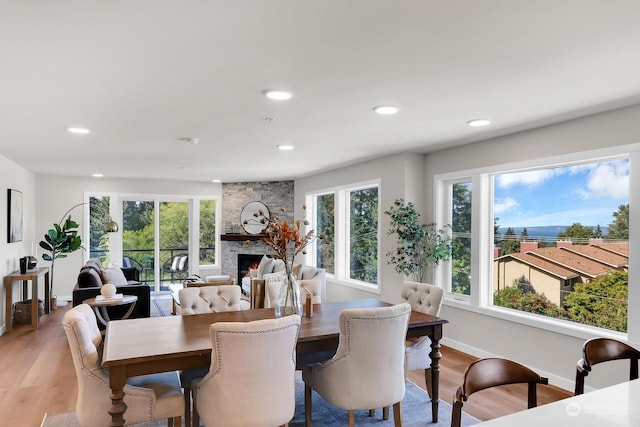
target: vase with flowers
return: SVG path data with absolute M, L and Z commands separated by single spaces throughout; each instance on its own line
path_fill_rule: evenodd
M 321 235 L 315 235 L 313 230 L 304 233 L 301 227 L 309 225 L 309 221 L 305 219 L 296 219 L 291 223 L 277 215 L 268 217 L 260 210 L 253 215 L 258 221 L 265 225 L 263 232 L 265 236 L 261 240 L 275 251 L 274 257 L 283 261 L 285 266 L 284 275 L 276 300 L 274 307 L 276 318 L 293 314 L 302 315 L 302 305 L 300 295 L 300 288 L 294 272 L 294 261 L 297 255 L 306 253 L 305 248 L 315 240 L 325 238 Z M 302 208 L 306 213 L 306 205 Z

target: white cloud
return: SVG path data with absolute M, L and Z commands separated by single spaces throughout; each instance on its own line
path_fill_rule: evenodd
M 508 188 L 515 185 L 524 185 L 533 186 L 541 184 L 557 175 L 562 174 L 562 169 L 557 168 L 555 169 L 548 169 L 531 171 L 514 173 L 504 174 L 497 176 L 497 185 L 503 188 Z
M 577 190 L 577 194 L 583 199 L 606 198 L 610 198 L 616 200 L 624 200 L 628 198 L 629 190 L 629 163 L 625 160 L 597 164 L 591 171 L 585 187 Z
M 497 214 L 503 213 L 513 209 L 519 206 L 519 203 L 514 199 L 510 197 L 507 197 L 503 199 L 494 203 L 494 213 Z

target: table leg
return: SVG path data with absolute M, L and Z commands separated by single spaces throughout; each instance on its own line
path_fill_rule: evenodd
M 126 404 L 124 402 L 124 388 L 126 381 L 125 367 L 121 366 L 112 366 L 109 371 L 110 372 L 111 406 L 108 412 L 111 416 L 111 427 L 117 427 L 124 426 L 125 424 L 124 414 L 127 408 Z
M 45 314 L 49 314 L 51 310 L 50 304 L 51 300 L 50 290 L 49 279 L 49 272 L 48 270 L 45 274 L 44 290 L 45 300 L 44 309 L 45 307 Z
M 440 349 L 441 347 L 439 342 L 442 337 L 442 325 L 435 325 L 433 334 L 429 335 L 431 342 L 431 350 L 430 354 L 431 362 L 432 397 L 432 422 L 437 424 L 438 420 L 439 387 L 439 361 L 442 356 Z
M 105 306 L 94 306 L 94 311 L 98 320 L 99 320 L 102 325 L 107 326 L 109 321 L 110 320 Z
M 12 298 L 12 293 L 13 281 L 10 277 L 6 277 L 4 281 L 5 289 L 6 302 L 5 307 L 5 332 L 12 332 L 12 305 L 13 307 Z
M 39 320 L 38 316 L 39 302 L 37 297 L 38 293 L 38 284 L 37 275 L 32 280 L 32 289 L 31 300 L 32 304 L 31 305 L 32 311 L 31 315 L 32 319 L 31 324 L 32 329 L 34 330 L 38 328 L 38 320 Z

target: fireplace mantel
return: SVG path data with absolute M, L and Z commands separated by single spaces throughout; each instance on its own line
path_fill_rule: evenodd
M 264 234 L 222 234 L 219 238 L 223 241 L 258 241 L 262 239 L 262 238 L 267 236 Z

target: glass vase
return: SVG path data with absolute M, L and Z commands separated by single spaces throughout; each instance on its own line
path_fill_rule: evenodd
M 302 307 L 300 295 L 300 288 L 296 279 L 291 272 L 285 275 L 277 296 L 274 309 L 275 309 L 275 315 L 277 318 L 295 314 L 302 316 Z

